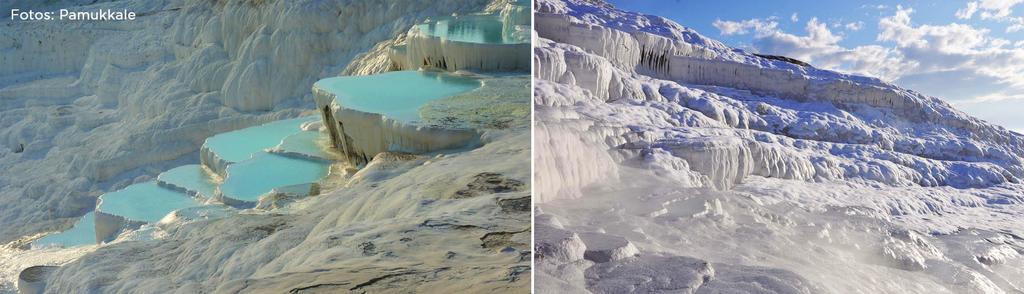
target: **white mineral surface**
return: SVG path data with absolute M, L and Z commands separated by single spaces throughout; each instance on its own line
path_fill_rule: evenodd
M 529 134 L 525 117 L 519 115 L 517 127 L 484 129 L 480 148 L 425 155 L 431 160 L 382 172 L 385 176 L 355 179 L 343 171 L 329 177 L 317 197 L 295 200 L 269 210 L 236 211 L 213 205 L 174 212 L 160 221 L 121 235 L 108 245 L 28 250 L 28 244 L 46 233 L 69 229 L 76 219 L 94 209 L 98 195 L 150 180 L 162 172 L 185 164 L 198 164 L 202 141 L 213 135 L 278 120 L 316 114 L 310 88 L 317 79 L 344 74 L 372 74 L 388 70 L 387 47 L 402 39 L 411 26 L 427 19 L 506 6 L 509 1 L 417 0 L 381 1 L 250 1 L 151 0 L 77 1 L 3 1 L 0 8 L 51 10 L 66 8 L 78 10 L 129 9 L 139 16 L 131 22 L 25 22 L 0 19 L 0 164 L 0 245 L 0 292 L 15 291 L 20 270 L 35 265 L 62 265 L 45 281 L 47 292 L 196 292 L 381 291 L 406 287 L 455 292 L 523 291 L 529 284 L 529 209 L 504 209 L 503 203 L 529 201 Z M 479 174 L 494 174 L 517 185 L 505 190 L 482 189 L 472 184 Z M 456 199 L 450 195 L 463 188 L 473 190 L 470 197 Z
M 763 58 L 727 46 L 662 17 L 626 12 L 595 0 L 537 0 L 534 37 L 536 197 L 547 225 L 538 219 L 536 244 L 538 293 L 611 293 L 634 292 L 708 293 L 1010 293 L 1024 291 L 1024 184 L 1024 136 L 967 115 L 941 100 L 871 78 L 844 74 Z

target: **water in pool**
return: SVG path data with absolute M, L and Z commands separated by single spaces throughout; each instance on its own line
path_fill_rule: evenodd
M 303 123 L 318 120 L 317 116 L 308 116 L 299 118 L 277 121 L 261 125 L 216 135 L 207 139 L 204 145 L 208 147 L 221 158 L 230 162 L 240 162 L 249 159 L 253 154 L 278 145 L 282 139 L 288 136 L 302 131 L 300 127 Z
M 337 102 L 343 107 L 370 113 L 377 113 L 401 122 L 419 121 L 419 109 L 428 102 L 453 96 L 475 89 L 481 86 L 478 80 L 442 73 L 418 71 L 396 71 L 376 75 L 335 77 L 321 80 L 315 84 L 319 88 L 334 93 L 337 97 Z
M 129 186 L 121 190 L 101 195 L 97 210 L 106 213 L 121 216 L 131 220 L 147 222 L 157 222 L 173 210 L 202 205 L 193 198 L 185 194 L 158 186 L 154 180 Z
M 256 202 L 260 196 L 265 194 L 276 188 L 294 185 L 316 182 L 328 174 L 330 164 L 323 162 L 296 158 L 275 154 L 262 152 L 256 154 L 252 159 L 234 164 L 228 167 L 227 172 L 228 176 L 220 188 L 221 193 L 226 197 L 233 199 Z
M 506 44 L 523 43 L 526 41 L 505 34 L 504 25 L 501 19 L 490 15 L 465 15 L 467 16 L 449 17 L 442 18 L 438 20 L 417 25 L 419 30 L 431 36 L 438 37 L 445 40 L 474 43 L 495 44 Z
M 89 212 L 78 220 L 71 229 L 56 234 L 52 234 L 33 242 L 31 247 L 39 248 L 55 246 L 68 247 L 96 244 L 95 229 L 95 218 L 93 212 Z
M 291 135 L 283 139 L 281 144 L 276 147 L 283 152 L 296 153 L 315 158 L 328 159 L 329 155 L 324 151 L 323 147 L 319 146 L 318 142 L 323 137 L 319 131 L 303 131 L 299 133 Z
M 158 181 L 180 187 L 199 194 L 199 196 L 208 198 L 214 196 L 217 183 L 210 176 L 199 164 L 188 165 L 180 166 L 162 173 L 157 178 Z

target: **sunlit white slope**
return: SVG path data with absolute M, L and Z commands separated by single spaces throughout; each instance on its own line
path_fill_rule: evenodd
M 940 100 L 870 78 L 822 70 L 779 57 L 760 57 L 722 44 L 663 18 L 622 11 L 596 0 L 536 0 L 535 29 L 536 184 L 541 215 L 555 223 L 538 222 L 538 233 L 548 230 L 550 239 L 538 234 L 537 252 L 542 262 L 537 281 L 554 289 L 599 292 L 630 290 L 793 292 L 1011 292 L 1022 288 L 1023 217 L 1024 137 L 967 115 Z M 638 256 L 602 262 L 565 252 L 590 248 L 584 237 L 596 234 L 625 238 L 640 251 Z M 689 263 L 688 270 L 676 268 L 675 263 Z M 704 260 L 670 262 L 683 257 Z

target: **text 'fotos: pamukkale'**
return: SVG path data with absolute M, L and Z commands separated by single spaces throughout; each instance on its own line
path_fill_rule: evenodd
M 32 10 L 10 9 L 10 20 L 32 21 L 67 20 L 74 21 L 113 21 L 136 20 L 136 13 L 125 9 L 119 10 L 107 9 L 103 9 L 91 11 L 73 11 L 65 9 L 61 9 L 57 11 L 36 11 Z

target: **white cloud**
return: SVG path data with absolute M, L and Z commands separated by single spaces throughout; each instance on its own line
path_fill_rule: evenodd
M 1021 3 L 1024 3 L 1024 0 L 981 0 L 979 6 L 981 12 L 980 16 L 984 19 L 1002 19 L 1008 17 L 1012 12 L 1013 7 Z
M 975 97 L 965 103 L 976 103 L 995 102 L 1002 101 L 1019 100 L 1024 101 L 1024 93 L 1012 94 L 1007 93 L 1003 92 L 994 93 Z
M 918 67 L 909 72 L 916 73 L 968 69 L 975 74 L 996 77 L 1005 83 L 1012 85 L 1024 85 L 1024 77 L 1018 73 L 1024 72 L 1024 50 L 1019 48 L 1009 49 L 1003 48 L 1009 42 L 1002 39 L 990 37 L 988 29 L 979 29 L 968 25 L 954 23 L 943 25 L 924 25 L 914 26 L 910 21 L 911 9 L 898 8 L 895 15 L 881 19 L 879 23 L 880 32 L 876 38 L 880 41 L 895 43 L 897 48 L 904 56 L 917 62 Z
M 844 25 L 844 26 L 847 30 L 854 31 L 858 31 L 863 27 L 864 23 L 862 21 L 859 21 L 855 22 L 851 22 Z
M 755 18 L 738 22 L 732 21 L 724 21 L 717 19 L 713 22 L 713 26 L 719 29 L 721 35 L 729 36 L 730 35 L 743 35 L 748 34 L 752 29 L 757 36 L 767 32 L 774 31 L 777 29 L 778 23 L 772 20 L 763 20 Z
M 869 8 L 877 10 L 884 10 L 888 8 L 889 7 L 883 4 L 874 5 L 870 5 L 864 4 L 866 5 L 862 5 L 861 8 Z
M 1012 18 L 1008 18 L 1008 21 L 1012 24 L 1006 29 L 1006 33 L 1012 33 L 1020 31 L 1024 31 L 1024 17 L 1010 17 Z
M 1024 2 L 1024 0 L 981 0 L 969 2 L 966 7 L 957 11 L 956 16 L 961 19 L 971 19 L 975 13 L 980 11 L 980 17 L 983 19 L 988 19 L 1003 20 L 1009 17 L 1013 12 L 1013 7 Z
M 987 43 L 988 29 L 976 29 L 968 25 L 955 23 L 939 26 L 929 25 L 913 26 L 910 22 L 910 16 L 914 9 L 898 7 L 895 15 L 883 18 L 879 22 L 879 33 L 876 40 L 895 42 L 899 47 L 910 48 L 917 48 L 945 53 L 966 53 Z
M 975 13 L 978 9 L 978 2 L 974 1 L 976 2 L 969 2 L 967 6 L 967 7 L 964 8 L 959 10 L 955 13 L 955 16 L 960 19 L 968 19 L 972 18 Z
M 724 32 L 755 32 L 751 45 L 753 50 L 768 54 L 783 55 L 806 61 L 818 67 L 874 76 L 900 83 L 933 95 L 962 100 L 985 96 L 998 97 L 1015 97 L 1024 91 L 1024 45 L 1024 41 L 1011 41 L 991 36 L 989 30 L 968 25 L 953 23 L 942 25 L 917 25 L 912 22 L 913 9 L 897 6 L 895 11 L 879 20 L 878 25 L 877 44 L 849 47 L 839 46 L 842 36 L 832 32 L 827 25 L 812 17 L 805 27 L 806 34 L 800 35 L 784 32 L 770 22 L 754 19 L 738 22 L 723 22 L 715 26 Z
M 798 22 L 799 20 L 799 18 L 798 13 L 794 12 L 790 17 L 790 20 L 793 22 Z
M 993 89 L 1014 89 L 1019 93 L 1024 93 L 1024 77 L 1019 73 L 1024 72 L 1024 47 L 1006 48 L 1010 41 L 989 36 L 989 31 L 962 24 L 953 23 L 944 25 L 913 25 L 910 21 L 913 10 L 898 8 L 896 14 L 879 20 L 880 31 L 877 37 L 878 41 L 893 42 L 904 57 L 917 63 L 917 67 L 908 70 L 906 74 L 923 74 L 947 71 L 959 71 L 961 75 L 948 77 L 946 80 L 989 79 L 994 81 Z M 968 97 L 947 97 L 951 98 L 970 98 Z
M 1012 16 L 1014 7 L 1020 4 L 1024 3 L 1024 0 L 982 0 L 969 2 L 967 6 L 957 11 L 955 15 L 960 19 L 971 19 L 975 13 L 980 11 L 980 19 L 993 20 L 1010 24 L 1006 29 L 1006 33 L 1011 33 L 1024 31 L 1024 17 L 1018 16 L 1016 17 Z
M 736 22 L 718 20 L 712 24 L 724 35 L 748 34 L 753 30 L 754 34 L 753 50 L 771 54 L 780 54 L 810 62 L 820 67 L 876 76 L 891 80 L 898 77 L 903 68 L 915 66 L 900 60 L 899 53 L 889 48 L 875 45 L 860 46 L 852 49 L 844 48 L 838 44 L 843 38 L 832 32 L 827 25 L 816 18 L 811 18 L 805 26 L 806 35 L 800 36 L 784 32 L 777 28 L 777 23 L 758 19 L 753 19 Z M 853 27 L 861 24 L 854 23 Z
M 966 7 L 957 11 L 956 16 L 961 19 L 971 19 L 976 12 L 980 11 L 980 19 L 993 20 L 1009 24 L 1006 29 L 1006 33 L 1011 33 L 1024 31 L 1024 17 L 1018 16 L 1011 16 L 1013 9 L 1016 5 L 1024 3 L 1024 0 L 982 0 L 969 2 Z
M 994 48 L 1001 48 L 1012 43 L 1008 40 L 999 38 L 995 38 L 990 41 L 991 46 Z
M 1024 120 L 1020 120 L 1020 110 L 1024 108 L 1024 98 L 1019 93 L 1016 95 L 1001 95 L 1003 94 L 988 95 L 970 100 L 957 102 L 953 103 L 955 107 L 989 122 L 998 124 L 1010 129 L 1024 134 Z
M 991 122 L 1024 132 L 1024 121 L 1019 118 L 1024 105 L 1024 40 L 1008 40 L 991 35 L 988 29 L 959 23 L 940 24 L 916 24 L 912 22 L 913 9 L 896 6 L 895 11 L 886 9 L 879 21 L 875 44 L 847 47 L 840 45 L 843 35 L 830 32 L 830 27 L 837 29 L 850 29 L 846 25 L 826 24 L 813 17 L 806 24 L 803 35 L 784 32 L 770 19 L 752 19 L 738 22 L 716 21 L 715 26 L 725 34 L 747 34 L 754 32 L 750 49 L 761 53 L 786 56 L 809 62 L 816 67 L 877 77 L 929 95 L 947 99 L 958 108 Z M 1004 20 L 1024 25 L 1024 17 L 1007 16 Z M 989 12 L 989 17 L 1003 13 L 997 9 Z M 979 2 L 977 9 L 984 13 L 985 6 Z M 963 17 L 969 17 L 971 13 L 963 12 Z

